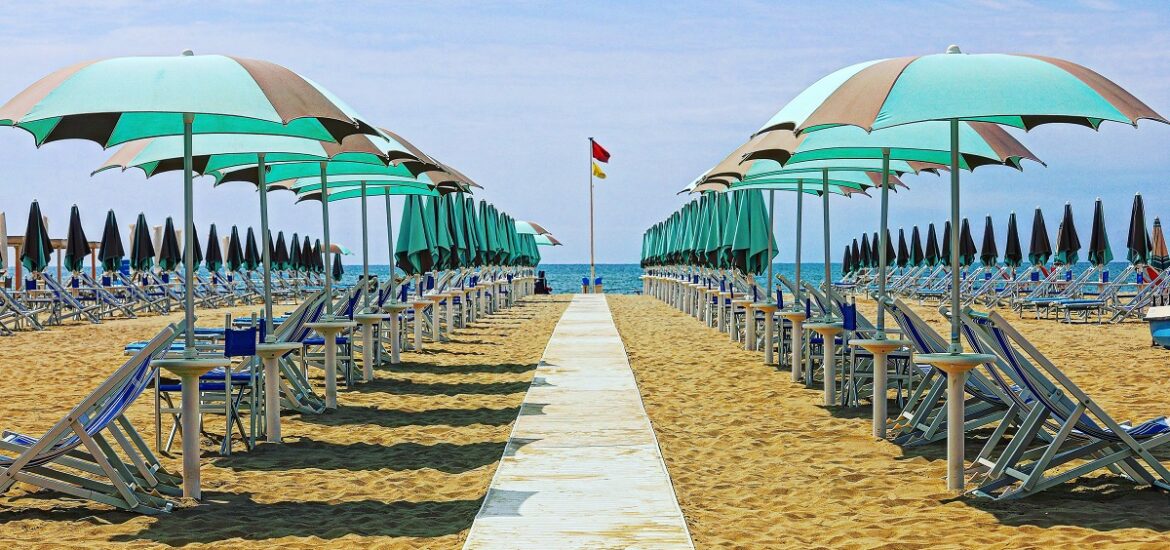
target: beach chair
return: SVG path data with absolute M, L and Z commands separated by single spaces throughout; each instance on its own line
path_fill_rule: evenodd
M 17 298 L 5 288 L 0 287 L 0 321 L 4 321 L 6 326 L 10 326 L 14 330 L 30 329 L 35 330 L 43 330 L 44 326 L 37 317 L 43 312 L 43 308 L 37 307 L 30 307 Z
M 164 329 L 44 434 L 38 438 L 7 431 L 0 435 L 0 494 L 4 494 L 18 482 L 144 514 L 156 514 L 170 511 L 175 503 L 168 498 L 181 495 L 181 479 L 164 468 L 125 416 L 127 409 L 147 388 L 154 376 L 152 360 L 163 355 L 182 327 L 172 324 Z
M 982 483 L 973 493 L 998 499 L 1024 498 L 1105 468 L 1143 485 L 1170 491 L 1170 471 L 1150 452 L 1170 441 L 1170 422 L 1163 416 L 1134 425 L 1118 423 L 998 313 L 992 312 L 982 316 L 969 316 L 974 322 L 970 324 L 1002 361 L 1001 365 L 1027 390 L 1031 407 L 1021 428 L 1013 435 L 1009 447 L 988 467 Z M 1056 431 L 1044 438 L 1046 425 L 1057 425 Z M 1034 446 L 1026 457 L 1023 450 Z
M 1170 295 L 1170 270 L 1162 270 L 1148 283 L 1139 286 L 1138 292 L 1123 302 L 1119 300 L 1108 308 L 1112 314 L 1108 322 L 1113 323 L 1122 322 L 1131 317 L 1140 317 L 1150 306 L 1166 304 Z
M 101 322 L 96 313 L 99 305 L 87 305 L 83 304 L 55 278 L 42 273 L 33 273 L 25 282 L 24 298 L 26 302 L 37 304 L 46 312 L 47 318 L 41 323 L 52 325 L 60 325 L 69 320 L 88 321 L 96 324 Z

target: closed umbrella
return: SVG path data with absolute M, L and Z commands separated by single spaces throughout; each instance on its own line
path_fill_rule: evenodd
M 939 264 L 947 264 L 947 259 L 951 257 L 951 225 L 950 221 L 944 222 L 941 243 L 941 249 L 939 257 Z M 960 257 L 959 265 L 961 266 L 962 262 Z
M 31 205 L 20 258 L 23 266 L 32 273 L 39 274 L 48 266 L 53 249 L 52 244 L 47 232 L 38 202 L 34 200 Z
M 860 243 L 860 257 L 859 266 L 863 268 L 870 268 L 873 264 L 871 254 L 871 249 L 868 234 L 863 234 Z
M 982 240 L 982 245 L 980 248 L 980 260 L 985 266 L 992 267 L 998 263 L 998 248 L 996 242 L 991 215 L 985 216 L 985 227 Z
M 154 266 L 155 251 L 153 243 L 150 236 L 150 232 L 144 214 L 140 213 L 138 217 L 133 231 L 130 255 L 131 267 L 134 271 L 142 272 L 150 270 Z
M 1017 225 L 1016 216 L 1015 212 L 1011 212 L 1009 216 L 1004 255 L 1004 263 L 1013 270 L 1021 265 L 1023 256 Z
M 857 239 L 856 238 L 852 240 L 851 253 L 851 265 L 854 272 L 858 271 L 864 267 L 861 260 L 860 247 Z
M 227 255 L 225 259 L 227 272 L 239 272 L 244 264 L 244 255 L 243 248 L 241 244 L 237 226 L 233 225 L 229 238 L 227 248 Z
M 847 275 L 853 272 L 852 260 L 851 255 L 851 247 L 847 244 L 844 248 L 842 263 L 842 276 Z
M 160 269 L 167 272 L 174 271 L 181 262 L 183 258 L 178 243 L 172 218 L 169 216 L 166 220 L 160 248 L 157 259 Z
M 78 207 L 74 205 L 71 209 L 64 260 L 64 269 L 70 272 L 75 273 L 82 271 L 84 267 L 84 259 L 90 252 L 89 244 L 81 224 Z
M 210 225 L 208 237 L 205 264 L 209 272 L 216 273 L 224 266 L 224 260 L 215 223 Z
M 112 272 L 119 270 L 125 254 L 114 211 L 109 209 L 104 227 L 99 252 L 99 261 L 101 262 L 103 271 Z M 1 226 L 0 231 L 4 231 Z
M 272 258 L 273 268 L 279 271 L 287 271 L 290 267 L 290 262 L 289 251 L 284 236 L 283 231 L 279 231 L 275 243 Z
M 898 233 L 898 247 L 896 257 L 896 265 L 900 268 L 904 268 L 911 264 L 912 259 L 910 253 L 909 247 L 907 243 L 905 233 L 903 228 L 899 228 Z
M 870 244 L 871 248 L 870 253 L 870 260 L 872 263 L 872 267 L 876 268 L 879 267 L 880 255 L 880 239 L 878 233 L 874 232 Z
M 961 232 L 959 244 L 960 248 L 960 265 L 965 267 L 973 264 L 978 254 L 972 237 L 968 220 L 964 218 L 961 225 Z
M 341 254 L 334 252 L 333 257 L 331 273 L 334 281 L 341 281 L 344 275 L 344 270 L 341 259 Z
M 315 263 L 313 261 L 313 250 L 312 245 L 308 236 L 306 236 L 303 241 L 300 258 L 301 271 L 306 274 L 314 272 Z
M 422 206 L 423 197 L 413 196 L 406 196 L 404 202 L 404 206 L 398 233 L 398 240 L 395 249 L 396 266 L 409 276 L 416 276 L 430 271 L 434 265 L 431 246 L 425 227 L 424 213 Z
M 1160 218 L 1155 217 L 1152 233 L 1152 246 L 1150 260 L 1150 266 L 1161 271 L 1170 268 L 1170 251 L 1168 251 L 1166 240 L 1161 225 Z
M 313 269 L 315 273 L 322 274 L 326 273 L 325 262 L 325 253 L 322 247 L 321 239 L 317 239 L 314 241 L 312 258 L 313 264 Z
M 929 223 L 927 231 L 924 258 L 927 264 L 932 266 L 941 264 L 943 260 L 939 250 L 935 228 L 933 223 Z
M 1075 226 L 1073 218 L 1070 204 L 1066 202 L 1062 220 L 1058 229 L 1057 244 L 1056 253 L 1054 257 L 1054 263 L 1071 267 L 1079 261 L 1079 252 L 1081 245 Z
M 198 236 L 197 230 L 193 225 L 192 230 L 194 233 L 189 242 L 193 245 L 193 267 L 197 272 L 201 263 L 204 261 L 204 254 Z M 186 256 L 181 256 L 182 258 Z
M 252 228 L 248 227 L 246 232 L 244 254 L 243 266 L 246 271 L 255 271 L 261 265 L 262 259 L 255 235 Z
M 896 264 L 897 254 L 896 250 L 894 246 L 894 242 L 887 227 L 885 231 L 886 252 L 887 264 Z
M 1134 265 L 1148 265 L 1151 247 L 1151 240 L 1145 219 L 1144 202 L 1140 193 L 1134 197 L 1129 228 L 1127 235 L 1127 260 Z
M 1028 256 L 1029 262 L 1035 266 L 1042 266 L 1046 265 L 1052 255 L 1052 248 L 1045 222 L 1041 209 L 1037 207 L 1034 213 Z
M 922 266 L 926 260 L 918 227 L 914 226 L 912 230 L 911 239 L 911 265 L 918 267 Z
M 297 233 L 293 233 L 288 249 L 289 251 L 288 270 L 295 272 L 302 270 L 301 248 L 299 236 Z
M 1095 202 L 1093 221 L 1090 238 L 1088 253 L 1088 260 L 1093 266 L 1103 267 L 1109 264 L 1113 260 L 1113 255 L 1109 241 L 1105 224 L 1102 201 L 1098 198 Z

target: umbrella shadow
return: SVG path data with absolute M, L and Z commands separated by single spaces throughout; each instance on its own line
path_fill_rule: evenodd
M 364 406 L 342 406 L 325 414 L 300 416 L 299 420 L 306 423 L 329 426 L 368 425 L 390 428 L 396 428 L 410 426 L 443 426 L 460 427 L 480 424 L 484 425 L 499 426 L 509 425 L 516 419 L 520 411 L 520 407 L 503 408 L 499 409 L 492 408 L 458 409 L 447 408 L 416 411 L 398 410 Z
M 1136 484 L 1123 478 L 1107 474 L 1102 476 L 1081 479 L 1054 487 L 1036 495 L 1020 500 L 999 501 L 972 496 L 962 496 L 943 502 L 959 502 L 994 516 L 999 523 L 1010 526 L 1029 526 L 1048 528 L 1067 526 L 1103 531 L 1123 529 L 1141 529 L 1161 533 L 1170 533 L 1170 517 L 1164 513 L 1170 500 L 1165 492 Z
M 353 391 L 365 393 L 382 393 L 394 395 L 421 395 L 428 396 L 445 395 L 450 396 L 470 394 L 475 395 L 509 395 L 527 392 L 529 381 L 500 382 L 437 382 L 429 383 L 415 382 L 409 379 L 396 380 L 390 379 L 376 379 L 356 387 Z
M 386 445 L 363 443 L 339 444 L 306 438 L 295 439 L 289 438 L 281 445 L 259 445 L 252 452 L 212 458 L 214 466 L 237 471 L 285 471 L 309 466 L 315 469 L 347 471 L 371 471 L 378 470 L 411 471 L 427 468 L 451 474 L 463 473 L 498 462 L 506 445 L 505 441 L 486 441 L 463 444 L 441 443 L 430 445 L 407 442 Z
M 485 365 L 441 365 L 425 363 L 404 362 L 399 364 L 386 367 L 382 369 L 392 373 L 445 374 L 453 375 L 466 374 L 524 374 L 536 370 L 536 364 L 507 364 Z

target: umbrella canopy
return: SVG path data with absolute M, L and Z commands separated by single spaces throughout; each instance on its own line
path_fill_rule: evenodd
M 562 243 L 552 235 L 541 234 L 539 235 L 534 235 L 534 241 L 537 246 L 562 246 Z
M 898 233 L 898 244 L 896 256 L 896 265 L 900 268 L 904 268 L 911 264 L 911 260 L 910 251 L 908 246 L 903 228 L 899 228 Z
M 1012 268 L 1020 267 L 1023 257 L 1022 248 L 1021 248 L 1015 212 L 1011 212 L 1009 217 L 1004 255 L 1004 264 Z
M 435 269 L 451 269 L 457 267 L 456 259 L 457 253 L 451 231 L 449 201 L 444 197 L 430 197 L 427 202 L 426 213 L 426 221 L 430 226 L 435 236 L 434 244 L 437 254 L 435 265 Z
M 1041 209 L 1036 207 L 1034 214 L 1028 257 L 1029 262 L 1037 266 L 1043 266 L 1048 262 L 1052 255 L 1052 246 L 1048 235 L 1044 218 Z
M 344 275 L 344 270 L 341 259 L 341 254 L 334 252 L 333 257 L 331 275 L 335 281 L 341 281 Z
M 870 242 L 871 247 L 870 258 L 873 267 L 879 267 L 880 259 L 880 240 L 879 236 L 875 231 Z
M 1088 252 L 1088 259 L 1090 263 L 1096 266 L 1104 266 L 1112 261 L 1113 256 L 1106 229 L 1102 202 L 1099 198 L 1095 201 L 1093 221 Z
M 860 255 L 858 261 L 858 266 L 862 268 L 869 268 L 877 263 L 872 261 L 871 250 L 868 234 L 863 234 L 860 243 Z
M 1159 270 L 1164 270 L 1170 267 L 1170 251 L 1168 251 L 1166 240 L 1161 225 L 1160 218 L 1156 217 L 1153 224 L 1151 256 L 1149 265 Z
M 289 243 L 289 254 L 288 269 L 291 271 L 300 271 L 302 268 L 301 249 L 299 237 L 297 233 L 293 233 L 292 237 Z
M 246 271 L 254 271 L 261 266 L 262 258 L 254 232 L 252 228 L 248 227 L 246 232 L 243 263 L 243 266 Z
M 762 193 L 758 190 L 746 190 L 737 192 L 744 197 L 738 215 L 732 247 L 732 262 L 735 267 L 748 274 L 759 274 L 766 272 L 768 263 L 772 261 L 778 253 L 773 232 L 768 222 L 768 214 Z
M 157 258 L 160 269 L 164 271 L 174 271 L 183 259 L 179 246 L 173 221 L 171 217 L 167 217 Z
M 842 263 L 842 275 L 846 275 L 853 272 L 851 248 L 848 244 L 844 248 Z
M 125 254 L 114 211 L 112 209 L 108 211 L 106 221 L 104 227 L 98 256 L 102 266 L 103 271 L 116 272 L 120 267 Z M 4 231 L 1 226 L 0 231 Z
M 408 275 L 419 275 L 431 270 L 434 265 L 432 253 L 432 247 L 425 229 L 425 216 L 422 205 L 423 198 L 416 196 L 405 196 L 403 212 L 401 217 L 397 243 L 395 249 L 396 266 Z
M 326 260 L 321 241 L 319 238 L 314 241 L 313 252 L 313 256 L 314 272 L 321 274 L 326 272 L 325 262 Z
M 1066 202 L 1063 216 L 1058 229 L 1057 244 L 1056 253 L 1054 257 L 1054 264 L 1071 266 L 1076 264 L 1079 260 L 1079 252 L 1081 245 L 1075 226 L 1073 218 L 1070 204 Z
M 517 220 L 515 223 L 518 234 L 530 234 L 534 235 L 543 234 L 550 234 L 550 232 L 537 222 Z
M 985 216 L 985 225 L 979 257 L 981 262 L 986 266 L 990 267 L 998 264 L 998 249 L 995 238 L 991 215 Z
M 134 226 L 133 230 L 130 255 L 131 269 L 138 271 L 148 271 L 154 266 L 155 251 L 153 243 L 150 236 L 150 231 L 143 213 L 140 213 Z
M 20 259 L 24 267 L 33 273 L 41 273 L 49 264 L 53 249 L 52 244 L 47 232 L 38 202 L 34 200 L 31 205 L 26 230 L 24 234 L 24 242 Z
M 90 252 L 89 244 L 81 224 L 78 207 L 74 204 L 71 209 L 64 260 L 64 269 L 70 272 L 80 272 L 84 267 L 84 259 Z
M 925 257 L 918 226 L 914 226 L 912 230 L 911 239 L 911 243 L 910 264 L 916 267 L 924 265 Z
M 303 245 L 301 249 L 300 260 L 301 272 L 308 273 L 314 272 L 315 264 L 313 260 L 313 250 L 310 238 L 306 236 L 303 241 Z
M 226 266 L 227 271 L 232 272 L 238 272 L 244 264 L 244 251 L 241 243 L 237 226 L 233 225 L 229 238 L 227 247 Z
M 209 272 L 217 272 L 223 267 L 224 261 L 216 226 L 215 224 L 211 224 L 209 230 L 205 263 Z
M 961 223 L 959 247 L 959 253 L 960 265 L 965 267 L 973 264 L 978 254 L 972 236 L 968 220 L 964 218 Z
M 1127 248 L 1127 260 L 1135 265 L 1145 265 L 1149 263 L 1149 257 L 1151 249 L 1151 240 L 1145 219 L 1144 202 L 1139 192 L 1134 198 L 1126 244 Z
M 925 264 L 933 266 L 943 262 L 944 258 L 940 253 L 934 224 L 930 223 L 927 230 L 924 257 Z
M 273 249 L 271 258 L 274 268 L 279 271 L 284 271 L 290 269 L 290 257 L 288 248 L 284 236 L 283 231 L 279 231 Z
M 856 238 L 852 240 L 851 251 L 851 267 L 853 271 L 857 271 L 864 267 L 862 264 L 860 252 L 861 248 Z

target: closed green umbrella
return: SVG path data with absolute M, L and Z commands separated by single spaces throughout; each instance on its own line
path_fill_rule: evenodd
M 101 262 L 103 271 L 112 272 L 119 270 L 125 254 L 115 214 L 113 210 L 108 210 L 99 251 L 99 261 Z
M 84 258 L 90 254 L 90 248 L 81 223 L 78 207 L 74 204 L 71 209 L 64 260 L 64 270 L 74 273 L 84 270 Z
M 963 218 L 960 231 L 960 237 L 959 244 L 960 248 L 959 253 L 960 266 L 966 267 L 972 265 L 979 254 L 975 246 L 967 218 Z
M 422 205 L 422 198 L 417 196 L 406 196 L 395 249 L 396 266 L 409 276 L 420 275 L 430 271 L 433 267 L 434 263 L 431 244 L 428 239 Z
M 1048 235 L 1044 218 L 1041 209 L 1037 207 L 1034 213 L 1028 256 L 1029 262 L 1035 266 L 1041 267 L 1047 264 L 1052 255 L 1052 249 L 1051 242 Z
M 318 274 L 322 274 L 326 273 L 325 255 L 326 253 L 323 249 L 321 239 L 317 239 L 314 241 L 312 258 L 313 260 L 313 271 Z
M 1098 198 L 1095 202 L 1093 222 L 1090 239 L 1088 253 L 1088 261 L 1092 264 L 1099 267 L 1103 267 L 1109 264 L 1113 259 L 1113 254 L 1110 246 L 1105 223 L 1102 201 Z
M 903 228 L 899 228 L 898 235 L 898 247 L 896 257 L 896 265 L 900 268 L 904 268 L 911 264 L 912 259 Z
M 457 255 L 454 244 L 453 236 L 451 232 L 449 202 L 443 197 L 431 197 L 428 202 L 427 209 L 427 221 L 435 235 L 435 246 L 437 253 L 436 269 L 452 269 L 456 264 L 455 259 Z
M 1004 254 L 1004 264 L 1013 269 L 1017 268 L 1021 265 L 1023 257 L 1022 249 L 1019 236 L 1015 212 L 1010 212 L 1009 217 Z
M 288 249 L 283 232 L 279 230 L 273 250 L 272 259 L 273 268 L 279 271 L 287 271 L 290 267 L 290 259 Z
M 229 272 L 239 272 L 244 264 L 244 253 L 238 231 L 238 227 L 233 225 L 229 238 L 227 249 L 226 267 Z
M 246 271 L 255 271 L 261 264 L 262 258 L 252 227 L 248 227 L 246 233 L 245 241 L 243 266 Z
M 214 273 L 219 271 L 224 266 L 224 260 L 215 223 L 211 225 L 209 229 L 205 262 L 208 271 Z
M 464 232 L 467 238 L 468 242 L 469 265 L 478 267 L 484 265 L 482 245 L 480 241 L 483 237 L 482 227 L 478 220 L 474 199 L 459 192 L 458 196 L 461 197 L 464 203 L 463 207 L 464 213 Z
M 289 264 L 288 269 L 291 271 L 298 272 L 303 270 L 302 261 L 301 245 L 298 233 L 293 233 L 291 240 L 289 242 Z
M 47 232 L 38 202 L 34 200 L 31 205 L 22 248 L 21 259 L 22 265 L 32 273 L 41 273 L 49 264 L 53 249 L 52 244 Z
M 921 235 L 917 226 L 912 227 L 911 240 L 910 264 L 915 267 L 921 267 L 927 261 L 921 240 Z
M 1063 216 L 1057 231 L 1057 244 L 1056 253 L 1054 257 L 1054 263 L 1061 265 L 1072 266 L 1079 262 L 1079 252 L 1081 245 L 1075 226 L 1070 204 L 1066 202 Z
M 193 231 L 194 233 L 190 241 L 193 247 L 193 266 L 197 273 L 200 265 L 204 260 L 204 255 L 202 250 L 202 246 L 199 241 L 197 230 L 193 226 Z M 184 255 L 179 258 L 185 257 Z
M 940 253 L 934 224 L 930 222 L 926 235 L 926 239 L 924 255 L 924 260 L 928 266 L 932 266 L 939 265 L 945 261 Z
M 140 213 L 138 217 L 133 230 L 130 256 L 131 269 L 142 272 L 150 270 L 154 266 L 155 250 L 150 235 L 149 227 L 147 224 L 144 214 Z
M 768 216 L 761 191 L 756 190 L 741 191 L 744 196 L 738 213 L 736 229 L 732 246 L 733 265 L 743 272 L 754 275 L 764 272 L 769 261 L 774 258 L 776 251 L 775 241 L 768 225 Z M 772 257 L 768 257 L 769 245 L 773 253 Z
M 302 272 L 307 274 L 315 272 L 315 264 L 313 260 L 313 248 L 309 237 L 305 235 L 301 249 L 300 262 Z

